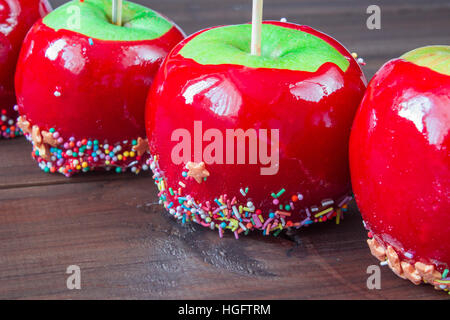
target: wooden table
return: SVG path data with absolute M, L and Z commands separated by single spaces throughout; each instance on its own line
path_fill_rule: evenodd
M 42 173 L 30 158 L 31 147 L 24 138 L 0 142 L 0 298 L 40 298 L 84 298 L 219 299 L 301 299 L 383 299 L 413 298 L 442 299 L 450 297 L 427 286 L 416 286 L 398 278 L 386 267 L 382 268 L 382 290 L 368 290 L 366 268 L 378 263 L 370 254 L 365 242 L 366 234 L 355 205 L 340 226 L 330 222 L 307 228 L 289 236 L 267 237 L 257 234 L 235 240 L 230 234 L 220 241 L 216 233 L 193 225 L 185 227 L 172 220 L 157 204 L 156 189 L 149 175 L 94 173 L 67 179 L 59 175 Z M 384 62 L 413 48 L 428 44 L 448 44 L 450 7 L 447 0 L 426 1 L 420 0 L 394 1 L 350 0 L 330 1 L 266 0 L 265 17 L 272 20 L 287 17 L 290 21 L 311 25 L 334 36 L 366 60 L 365 72 L 369 78 Z M 167 0 L 148 2 L 156 9 L 173 18 L 189 33 L 211 25 L 246 22 L 250 19 L 251 0 Z M 369 4 L 379 4 L 382 9 L 382 29 L 373 31 L 366 29 L 366 9 Z M 81 266 L 82 289 L 69 291 L 66 287 L 66 268 L 70 265 Z

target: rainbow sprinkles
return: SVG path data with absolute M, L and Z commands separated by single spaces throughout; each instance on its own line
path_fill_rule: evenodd
M 231 231 L 237 240 L 241 234 L 247 235 L 251 230 L 260 230 L 265 235 L 278 236 L 284 229 L 305 227 L 314 223 L 324 222 L 333 219 L 339 224 L 347 210 L 347 204 L 353 197 L 346 195 L 336 203 L 331 199 L 324 199 L 319 205 L 306 208 L 300 208 L 297 202 L 303 199 L 303 195 L 298 193 L 291 195 L 285 202 L 279 199 L 287 194 L 286 190 L 282 189 L 269 195 L 273 205 L 271 210 L 263 213 L 262 209 L 258 208 L 248 199 L 248 195 L 251 190 L 248 186 L 237 191 L 236 196 L 231 196 L 224 194 L 204 203 L 199 203 L 190 195 L 185 192 L 186 184 L 190 179 L 196 179 L 199 184 L 199 175 L 193 176 L 191 172 L 192 168 L 200 168 L 205 171 L 203 181 L 206 181 L 209 174 L 202 163 L 198 164 L 187 163 L 175 188 L 169 186 L 163 172 L 158 165 L 158 156 L 154 155 L 148 159 L 147 164 L 153 172 L 153 178 L 158 188 L 159 201 L 172 216 L 184 223 L 193 222 L 217 231 L 221 238 L 226 231 Z M 304 218 L 300 221 L 294 221 L 293 216 L 300 212 Z M 269 217 L 265 220 L 263 216 Z
M 65 140 L 54 128 L 50 128 L 48 131 L 42 130 L 37 126 L 32 124 L 23 116 L 18 118 L 17 126 L 24 132 L 27 139 L 32 143 L 33 147 L 32 157 L 39 163 L 40 168 L 44 171 L 53 173 L 58 172 L 68 177 L 76 173 L 103 169 L 108 171 L 114 169 L 118 174 L 127 170 L 137 174 L 142 171 L 148 170 L 148 166 L 145 164 L 149 156 L 147 139 L 139 138 L 129 141 L 124 141 L 112 144 L 105 141 L 101 141 L 90 139 L 85 139 L 77 140 L 73 137 Z
M 16 124 L 16 119 L 8 115 L 8 113 L 6 109 L 0 109 L 0 138 L 6 138 L 4 139 L 14 138 L 23 135 L 22 131 L 20 129 Z M 14 110 L 17 111 L 17 106 L 18 105 L 14 106 Z

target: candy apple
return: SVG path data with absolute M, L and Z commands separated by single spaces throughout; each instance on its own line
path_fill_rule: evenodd
M 263 230 L 264 234 L 277 234 L 286 227 L 299 227 L 341 216 L 342 210 L 350 198 L 350 181 L 348 163 L 348 142 L 352 120 L 365 89 L 365 79 L 358 64 L 345 48 L 334 39 L 309 27 L 290 23 L 266 22 L 262 25 L 262 56 L 250 55 L 251 25 L 237 25 L 212 28 L 196 33 L 175 47 L 163 64 L 153 86 L 147 103 L 146 124 L 152 157 L 149 162 L 160 190 L 161 201 L 171 214 L 183 221 L 192 221 L 217 230 L 221 236 L 225 229 L 233 231 L 235 236 L 253 229 Z
M 16 76 L 16 89 L 20 116 L 19 125 L 33 144 L 33 155 L 43 170 L 62 173 L 69 176 L 77 172 L 84 172 L 97 169 L 112 169 L 121 172 L 129 167 L 134 173 L 146 168 L 145 163 L 148 148 L 145 137 L 144 119 L 145 101 L 154 77 L 163 60 L 171 49 L 184 38 L 182 31 L 171 22 L 159 14 L 145 7 L 129 2 L 123 4 L 123 26 L 111 24 L 111 1 L 97 0 L 71 1 L 60 7 L 35 24 L 26 38 L 19 59 Z
M 419 285 L 423 280 L 434 285 L 438 288 L 447 289 L 449 284 L 448 271 L 450 264 L 450 134 L 450 46 L 431 46 L 417 49 L 387 63 L 378 71 L 370 83 L 355 119 L 352 131 L 350 145 L 350 159 L 353 188 L 357 203 L 362 213 L 370 237 L 368 243 L 372 253 L 380 260 L 387 261 L 392 270 L 402 278 L 406 278 Z
M 17 112 L 14 110 L 16 103 L 14 88 L 14 75 L 21 46 L 27 32 L 36 21 L 50 11 L 50 7 L 47 0 L 0 0 L 0 138 L 12 138 L 21 134 L 16 125 Z

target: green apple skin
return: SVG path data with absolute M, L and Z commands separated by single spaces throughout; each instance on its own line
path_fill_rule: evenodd
M 400 58 L 413 63 L 419 66 L 427 67 L 435 71 L 446 75 L 450 75 L 450 46 L 426 46 L 411 51 L 404 54 Z
M 248 24 L 243 25 L 234 25 L 211 29 L 198 35 L 190 41 L 180 50 L 180 54 L 186 58 L 190 58 L 203 65 L 221 65 L 226 64 L 241 65 L 253 68 L 262 68 L 281 69 L 312 72 L 316 72 L 318 68 L 327 62 L 335 63 L 344 73 L 350 65 L 349 60 L 332 45 L 315 35 L 296 29 L 285 28 L 275 24 L 262 24 L 263 39 L 261 56 L 251 55 L 250 51 L 252 26 Z
M 45 18 L 35 24 L 25 39 L 21 52 L 16 73 L 16 88 L 19 111 L 32 125 L 38 126 L 41 130 L 56 130 L 62 139 L 89 140 L 108 141 L 109 145 L 135 140 L 139 137 L 145 137 L 144 117 L 146 97 L 161 64 L 172 48 L 184 38 L 184 34 L 174 25 L 155 12 L 132 3 L 124 2 L 124 27 L 110 24 L 108 13 L 111 1 L 85 0 L 84 2 L 74 1 L 58 8 Z M 99 161 L 94 163 L 89 163 L 89 168 L 102 168 L 105 164 Z M 73 12 L 81 12 L 79 24 L 73 18 Z M 129 163 L 118 163 L 119 167 L 125 168 Z M 38 161 L 43 161 L 39 156 L 34 155 Z
M 152 154 L 158 162 L 152 164 L 157 182 L 161 188 L 161 201 L 176 218 L 194 222 L 221 230 L 234 230 L 238 222 L 234 216 L 221 216 L 216 199 L 235 199 L 245 208 L 249 201 L 265 222 L 272 218 L 270 223 L 287 222 L 283 227 L 298 227 L 335 217 L 351 190 L 348 163 L 348 140 L 354 115 L 365 90 L 365 78 L 358 64 L 348 51 L 334 39 L 309 27 L 290 23 L 264 22 L 262 30 L 262 54 L 259 58 L 250 54 L 251 29 L 249 25 L 211 28 L 194 34 L 174 48 L 162 65 L 149 96 L 146 113 L 146 129 Z M 201 154 L 211 143 L 203 141 L 204 150 L 195 149 L 199 144 L 195 136 L 195 123 L 201 123 L 204 133 L 211 129 L 225 137 L 227 130 L 279 130 L 279 143 L 258 137 L 258 147 L 266 146 L 268 151 L 278 147 L 280 164 L 267 174 L 262 174 L 261 170 L 265 165 L 249 163 L 248 146 L 238 149 L 246 151 L 246 160 L 242 163 L 210 162 L 204 159 L 209 176 L 203 183 L 183 177 L 185 166 L 172 160 L 173 149 L 179 142 L 171 140 L 173 132 L 178 129 L 187 130 L 194 139 L 192 150 L 182 162 L 199 162 Z M 198 204 L 210 203 L 212 215 L 192 214 L 176 192 L 183 185 L 182 192 Z M 322 207 L 325 199 L 332 199 L 335 206 L 324 219 L 309 218 L 307 210 L 313 206 Z M 247 229 L 274 233 L 253 217 L 254 224 L 246 220 Z M 281 219 L 276 212 L 289 210 L 288 218 Z M 281 191 L 282 195 L 274 199 L 272 195 Z M 231 148 L 224 148 L 224 158 Z M 249 190 L 245 197 L 239 190 Z M 183 202 L 185 207 L 177 205 Z
M 65 29 L 80 33 L 88 37 L 95 39 L 113 41 L 132 41 L 153 40 L 161 37 L 174 27 L 174 23 L 155 11 L 135 3 L 126 1 L 123 2 L 123 26 L 117 26 L 111 22 L 112 6 L 112 0 L 86 0 L 82 2 L 77 0 L 73 0 L 60 7 L 44 19 L 44 24 L 55 30 Z M 76 20 L 79 15 L 81 20 Z

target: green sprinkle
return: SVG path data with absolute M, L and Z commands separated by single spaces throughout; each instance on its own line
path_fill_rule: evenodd
M 442 279 L 446 278 L 449 272 L 449 269 L 445 269 L 443 272 L 442 277 Z
M 276 196 L 279 197 L 285 192 L 285 189 L 284 188 L 282 189 L 278 192 Z
M 56 132 L 55 131 L 55 129 L 54 128 L 50 128 L 49 132 L 52 133 Z

